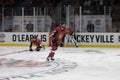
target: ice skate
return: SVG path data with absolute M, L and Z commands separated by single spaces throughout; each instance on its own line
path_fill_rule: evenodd
M 52 57 L 51 60 L 52 61 L 56 60 Z
M 47 57 L 46 61 L 49 62 L 51 62 L 51 58 L 49 57 Z

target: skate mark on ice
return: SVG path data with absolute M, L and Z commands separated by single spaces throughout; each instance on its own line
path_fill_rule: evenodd
M 106 54 L 104 52 L 97 50 L 84 50 L 84 52 L 91 54 Z

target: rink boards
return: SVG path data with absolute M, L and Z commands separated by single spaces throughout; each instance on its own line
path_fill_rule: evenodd
M 79 47 L 113 47 L 111 48 L 116 47 L 114 48 L 120 47 L 120 37 L 119 33 L 76 33 L 75 36 L 76 41 Z M 49 44 L 49 33 L 47 32 L 23 32 L 25 33 L 21 32 L 1 32 L 0 35 L 0 46 L 29 46 L 29 42 L 32 37 L 35 36 L 36 36 L 41 39 L 42 43 L 46 46 L 50 45 Z M 73 44 L 72 39 L 69 38 L 69 35 L 67 35 L 65 39 L 65 46 L 68 47 L 74 47 L 74 42 Z

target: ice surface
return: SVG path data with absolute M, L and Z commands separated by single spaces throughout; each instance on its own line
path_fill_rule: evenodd
M 33 75 L 28 74 L 20 76 L 15 77 L 12 77 L 12 67 L 9 67 L 5 65 L 0 66 L 0 80 L 6 80 L 4 79 L 6 78 L 2 79 L 3 76 L 7 76 L 10 80 L 120 80 L 120 75 L 119 77 L 120 71 L 120 49 L 114 48 L 115 49 L 109 48 L 72 48 L 58 48 L 55 55 L 55 59 L 62 61 L 60 62 L 65 62 L 66 64 L 65 68 L 67 69 L 67 67 L 69 68 L 73 68 L 72 65 L 70 66 L 71 62 L 73 65 L 75 62 L 76 66 L 74 69 L 72 69 L 67 71 L 67 70 L 63 72 L 53 71 L 53 73 L 42 73 L 44 74 L 39 73 L 31 74 Z M 32 60 L 37 61 L 42 58 L 43 62 L 45 58 L 46 58 L 50 51 L 50 49 L 48 46 L 44 51 L 43 48 L 40 52 L 34 51 L 33 52 L 25 51 L 23 50 L 28 50 L 28 47 L 0 47 L 0 62 L 1 64 L 5 64 L 5 61 L 8 62 L 14 62 L 14 60 L 21 60 L 28 61 Z M 22 67 L 22 69 L 18 70 L 16 70 L 16 74 L 17 74 L 21 75 L 21 71 L 28 71 L 30 70 L 26 67 Z M 1 61 L 5 59 L 7 59 L 8 60 L 3 61 Z M 35 70 L 39 69 L 39 67 L 37 68 L 35 68 Z M 65 63 L 61 63 L 59 64 L 63 64 Z M 12 58 L 13 60 L 13 61 L 11 60 Z M 31 69 L 33 68 L 31 67 L 30 67 Z M 68 62 L 68 67 L 67 65 Z

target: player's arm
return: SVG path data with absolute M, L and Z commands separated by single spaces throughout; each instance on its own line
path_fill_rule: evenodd
M 37 45 L 37 50 L 38 52 L 41 48 L 45 49 L 45 47 L 42 43 L 38 46 Z
M 37 45 L 37 51 L 40 51 L 41 48 L 45 49 L 45 47 L 42 43 L 41 40 L 38 40 Z
M 57 33 L 57 30 L 54 30 L 51 34 L 52 37 L 55 37 Z

